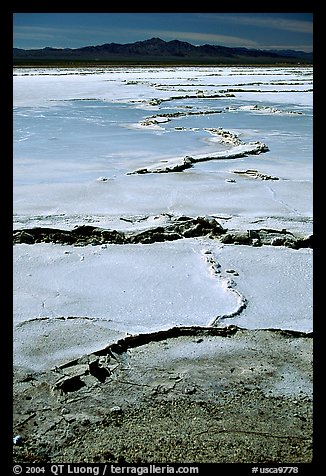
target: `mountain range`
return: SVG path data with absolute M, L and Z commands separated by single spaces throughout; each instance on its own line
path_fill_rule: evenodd
M 152 38 L 147 40 L 127 44 L 109 43 L 101 45 L 76 48 L 58 48 L 46 47 L 42 49 L 25 49 L 13 48 L 13 65 L 28 64 L 64 62 L 82 62 L 152 64 L 270 64 L 297 64 L 313 64 L 313 53 L 291 50 L 266 50 L 242 48 L 243 47 L 234 48 L 207 44 L 198 46 L 180 40 L 165 41 L 159 38 Z

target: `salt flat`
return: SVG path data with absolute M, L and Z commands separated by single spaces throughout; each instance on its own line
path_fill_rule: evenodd
M 308 67 L 250 68 L 192 67 L 136 68 L 14 69 L 14 230 L 48 227 L 70 230 L 79 225 L 92 225 L 111 230 L 147 230 L 166 216 L 212 216 L 227 230 L 244 233 L 260 229 L 283 230 L 306 237 L 312 235 L 312 69 Z M 52 243 L 16 244 L 14 248 L 14 296 L 15 364 L 36 369 L 42 369 L 95 350 L 123 335 L 156 331 L 176 326 L 221 326 L 233 324 L 250 329 L 278 328 L 306 332 L 312 331 L 312 252 L 311 248 L 293 249 L 286 246 L 252 246 L 237 244 L 221 244 L 218 240 L 198 235 L 164 243 L 93 246 L 72 246 Z M 176 171 L 168 165 L 177 163 L 191 157 L 191 167 Z M 208 256 L 212 257 L 218 273 L 211 272 Z M 251 144 L 265 144 L 259 152 Z
M 14 462 L 166 463 L 183 462 L 308 463 L 312 461 L 312 385 L 313 276 L 312 67 L 180 67 L 14 68 L 13 255 L 14 363 L 14 432 L 21 444 L 14 446 Z
M 17 364 L 36 370 L 47 368 L 100 348 L 129 333 L 153 332 L 179 326 L 208 326 L 212 324 L 223 326 L 233 324 L 250 329 L 262 329 L 275 328 L 312 332 L 312 253 L 308 250 L 295 250 L 227 245 L 220 246 L 191 239 L 186 239 L 171 243 L 144 245 L 109 245 L 104 248 L 96 246 L 74 247 L 47 244 L 27 245 L 16 245 L 14 252 L 15 265 L 14 286 L 14 315 L 15 331 L 14 346 Z M 243 300 L 247 303 L 245 309 L 235 317 Z M 211 273 L 212 261 L 218 273 Z

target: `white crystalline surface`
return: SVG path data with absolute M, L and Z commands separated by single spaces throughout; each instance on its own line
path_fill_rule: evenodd
M 15 230 L 49 226 L 69 230 L 78 225 L 92 225 L 109 229 L 138 229 L 156 225 L 166 216 L 213 216 L 225 228 L 239 230 L 270 228 L 308 235 L 312 233 L 312 67 L 193 67 L 21 68 L 14 69 L 14 163 L 13 205 Z M 250 328 L 277 328 L 312 331 L 312 253 L 310 249 L 293 250 L 286 247 L 223 245 L 204 236 L 162 243 L 95 246 L 72 246 L 46 243 L 14 245 L 14 288 L 15 362 L 33 368 L 43 368 L 100 348 L 128 333 L 151 332 L 176 326 L 209 325 L 220 315 L 217 326 L 233 324 Z M 211 252 L 220 272 L 213 274 L 205 257 L 205 250 Z M 278 180 L 261 180 L 237 172 L 252 170 Z M 167 170 L 179 165 L 187 157 L 193 158 L 191 165 L 180 172 Z M 255 154 L 256 145 L 266 144 L 266 150 Z M 245 308 L 232 317 L 242 303 L 246 302 Z
M 207 325 L 213 316 L 220 313 L 225 314 L 236 308 L 236 301 L 232 294 L 224 291 L 223 284 L 211 276 L 200 252 L 201 246 L 191 240 L 177 240 L 176 244 L 168 242 L 148 245 L 109 245 L 105 248 L 90 246 L 72 248 L 47 244 L 19 245 L 15 246 L 15 255 L 19 263 L 20 273 L 15 277 L 14 284 L 20 296 L 14 306 L 17 323 L 36 316 L 45 317 L 74 316 L 92 316 L 110 321 L 125 331 L 135 332 L 168 328 L 173 325 L 185 325 L 190 324 Z M 51 280 L 49 280 L 49 270 L 51 270 Z

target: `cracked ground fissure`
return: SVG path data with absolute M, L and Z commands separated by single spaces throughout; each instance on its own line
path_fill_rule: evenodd
M 300 236 L 284 229 L 279 230 L 267 228 L 262 228 L 255 230 L 237 231 L 224 228 L 212 217 L 191 217 L 181 216 L 172 218 L 170 223 L 142 231 L 125 232 L 86 225 L 77 226 L 71 230 L 65 230 L 56 228 L 38 227 L 15 230 L 13 232 L 13 244 L 23 243 L 27 244 L 42 243 L 40 242 L 85 246 L 91 244 L 95 245 L 104 244 L 145 244 L 205 236 L 214 239 L 218 239 L 221 243 L 230 244 L 238 244 L 258 246 L 264 245 L 285 246 L 295 249 L 304 248 L 312 248 L 312 235 Z
M 103 349 L 50 370 L 31 374 L 21 369 L 15 369 L 14 398 L 15 402 L 14 431 L 21 436 L 20 445 L 13 446 L 15 462 L 54 463 L 72 462 L 157 463 L 207 462 L 280 463 L 310 462 L 312 457 L 312 398 L 308 383 L 311 378 L 312 342 L 310 334 L 272 329 L 251 331 L 234 326 L 222 328 L 176 328 L 152 334 L 129 336 Z
M 248 330 L 234 326 L 220 327 L 208 326 L 180 326 L 160 331 L 127 336 L 97 351 L 65 363 L 48 371 L 32 372 L 20 367 L 14 368 L 14 434 L 19 444 L 14 445 L 14 461 L 32 463 L 52 462 L 173 463 L 189 462 L 194 463 L 260 463 L 289 463 L 312 462 L 312 333 L 276 329 Z M 39 227 L 14 231 L 14 244 L 47 242 L 80 246 L 106 244 L 152 243 L 198 237 L 206 237 L 230 244 L 286 246 L 295 249 L 312 246 L 312 236 L 299 236 L 284 229 L 261 228 L 257 230 L 237 231 L 223 228 L 214 217 L 169 217 L 168 224 L 139 231 L 119 231 L 90 226 L 77 226 L 71 230 Z

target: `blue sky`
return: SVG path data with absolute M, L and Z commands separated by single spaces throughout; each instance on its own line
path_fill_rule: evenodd
M 295 49 L 309 52 L 313 50 L 313 13 L 307 13 L 164 13 L 13 13 L 13 47 L 26 49 L 50 47 L 63 48 L 75 48 L 92 45 L 100 45 L 106 43 L 130 43 L 156 37 L 168 41 L 176 39 L 198 45 L 206 43 L 231 47 L 240 47 L 264 49 Z

